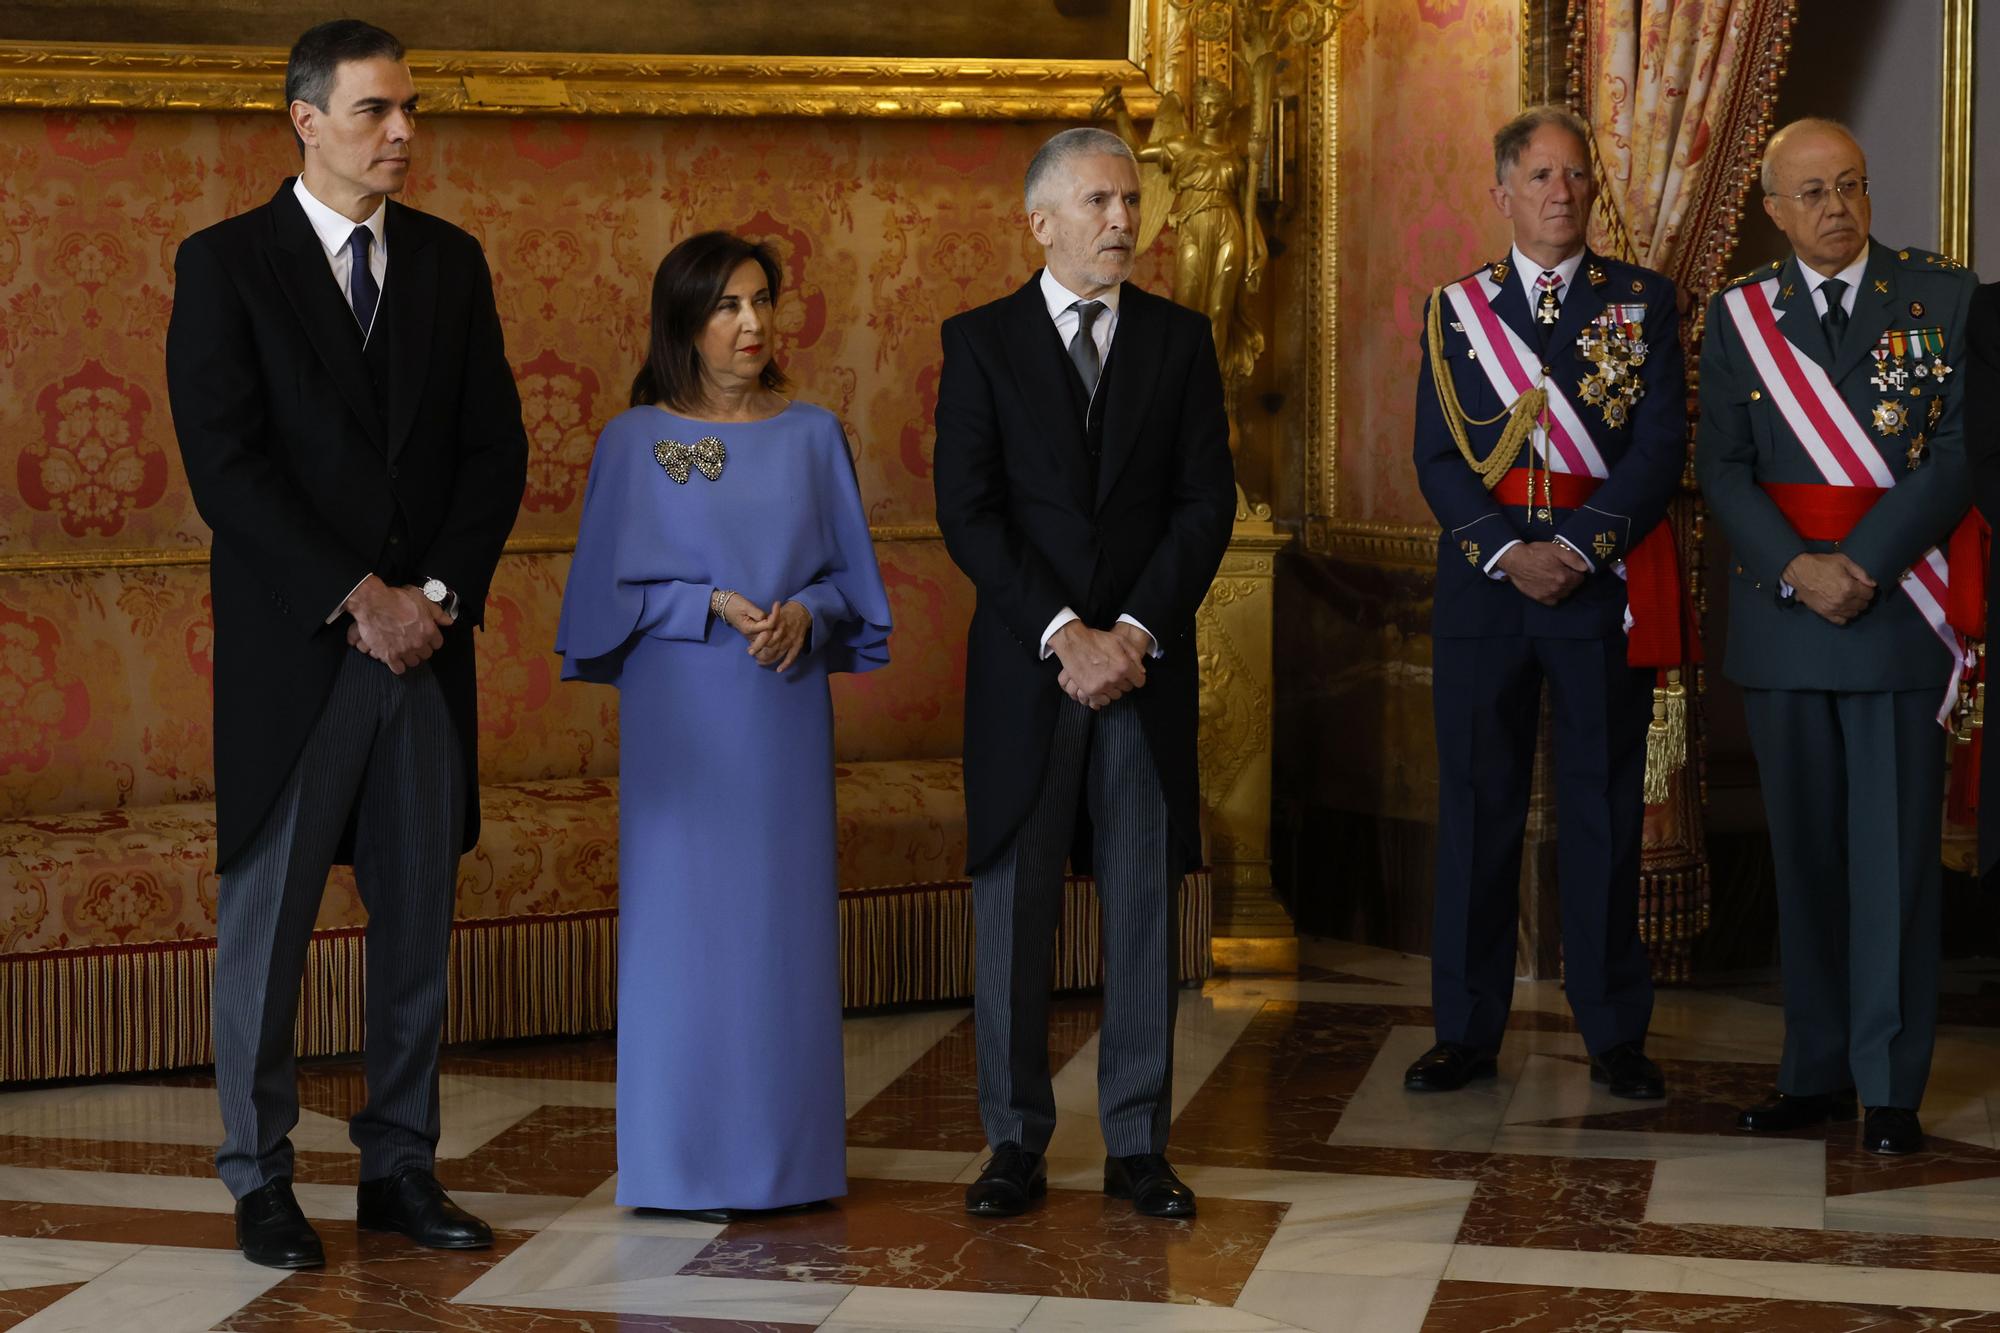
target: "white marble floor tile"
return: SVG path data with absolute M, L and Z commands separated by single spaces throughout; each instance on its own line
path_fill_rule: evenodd
M 1988 1179 L 1954 1182 L 1825 1198 L 1824 1205 L 1825 1227 L 1836 1230 L 2000 1239 L 2000 1180 Z
M 87 1282 L 135 1255 L 143 1247 L 135 1244 L 72 1241 L 41 1237 L 0 1237 L 0 1291 Z
M 1241 1309 L 1204 1305 L 1175 1305 L 1046 1296 L 1020 1326 L 1021 1333 L 1299 1333 L 1295 1325 Z
M 1523 1065 L 1503 1121 L 1508 1125 L 1628 1111 L 1641 1104 L 1613 1097 L 1602 1086 L 1591 1081 L 1588 1063 L 1580 1059 L 1561 1058 L 1561 1054 L 1530 1051 Z M 1561 1053 L 1581 1057 L 1586 1050 L 1576 1034 L 1538 1032 L 1513 1034 L 1509 1036 L 1554 1038 Z
M 1514 1092 L 1515 1083 L 1526 1056 L 1518 1042 L 1502 1047 L 1497 1079 L 1476 1081 L 1451 1094 L 1411 1092 L 1402 1086 L 1407 1066 L 1431 1047 L 1435 1039 L 1432 1029 L 1397 1025 L 1386 1037 L 1328 1141 L 1334 1145 L 1489 1151 Z
M 458 1303 L 500 1304 L 530 1308 L 655 1315 L 751 1322 L 821 1324 L 853 1289 L 844 1285 L 699 1276 L 666 1276 L 592 1285 L 509 1293 L 503 1299 L 469 1300 L 464 1294 L 456 1299 Z
M 849 1117 L 865 1106 L 905 1072 L 947 1033 L 971 1016 L 968 1006 L 921 1010 L 848 1019 L 843 1022 L 846 1110 Z
M 859 1286 L 854 1288 L 821 1326 L 824 1333 L 859 1333 L 863 1330 L 916 1330 L 920 1333 L 960 1333 L 964 1330 L 1013 1330 L 1020 1327 L 1042 1298 L 1032 1295 Z
M 847 1153 L 847 1172 L 850 1178 L 937 1182 L 942 1183 L 974 1178 L 988 1155 L 983 1151 L 972 1154 L 954 1151 L 849 1146 Z M 972 1172 L 971 1178 L 964 1175 L 969 1167 Z
M 1419 1333 L 1437 1286 L 1438 1276 L 1375 1276 L 1310 1274 L 1260 1271 L 1254 1273 L 1239 1296 L 1235 1308 L 1276 1319 L 1309 1333 Z
M 539 1109 L 542 1100 L 526 1091 L 507 1087 L 508 1080 L 462 1078 L 455 1075 L 440 1078 L 441 1136 L 435 1153 L 440 1162 L 467 1157 Z
M 1445 1271 L 1445 1280 L 1808 1301 L 1986 1311 L 2000 1310 L 2000 1275 L 1661 1255 L 1623 1254 L 1459 1245 L 1454 1251 Z
M 616 1290 L 669 1279 L 708 1245 L 713 1236 L 645 1235 L 621 1231 L 567 1230 L 548 1230 L 518 1248 L 453 1298 L 462 1304 L 563 1305 L 562 1296 L 571 1290 L 611 1294 L 613 1305 L 583 1304 L 572 1308 L 634 1310 L 640 1307 L 616 1303 Z
M 563 1233 L 615 1234 L 662 1239 L 698 1240 L 704 1244 L 723 1231 L 722 1225 L 685 1218 L 644 1214 L 615 1202 L 617 1179 L 615 1174 L 582 1199 L 576 1201 L 516 1254 L 542 1244 L 550 1236 Z
M 1663 1158 L 1656 1165 L 1645 1214 L 1647 1222 L 1822 1229 L 1827 1218 L 1824 1142 L 1774 1139 L 1760 1142 L 1760 1151 Z
M 612 1081 L 488 1075 L 444 1075 L 440 1083 L 455 1085 L 463 1089 L 488 1091 L 537 1106 L 579 1107 L 609 1109 L 615 1108 L 616 1083 Z
M 146 1333 L 198 1333 L 225 1319 L 290 1275 L 252 1264 L 233 1251 L 160 1247 L 146 1247 L 15 1326 L 15 1333 L 102 1333 L 106 1330 L 142 1330 Z
M 115 1084 L 98 1084 L 11 1092 L 0 1098 L 0 1135 L 216 1146 L 223 1140 L 222 1124 L 215 1092 L 208 1088 Z M 302 1151 L 356 1153 L 343 1122 L 305 1109 L 290 1137 L 294 1147 Z
M 1767 1149 L 1771 1141 L 1748 1135 L 1710 1135 L 1530 1125 L 1514 1125 L 1501 1130 L 1491 1142 L 1491 1151 L 1512 1154 L 1638 1160 L 1665 1160 L 1679 1157 L 1740 1154 L 1753 1155 Z

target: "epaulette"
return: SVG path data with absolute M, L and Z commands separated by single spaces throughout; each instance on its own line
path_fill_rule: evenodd
M 1761 281 L 1775 277 L 1783 266 L 1783 260 L 1775 260 L 1766 265 L 1761 265 L 1725 282 L 1722 286 L 1725 290 L 1756 281 Z
M 1901 248 L 1896 253 L 1896 258 L 1908 269 L 1945 271 L 1962 270 L 1966 267 L 1961 261 L 1939 253 L 1917 248 Z

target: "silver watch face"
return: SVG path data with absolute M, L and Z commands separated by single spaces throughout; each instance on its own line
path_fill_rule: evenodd
M 442 604 L 448 596 L 448 588 L 440 579 L 430 578 L 423 583 L 421 590 L 424 596 L 434 603 Z

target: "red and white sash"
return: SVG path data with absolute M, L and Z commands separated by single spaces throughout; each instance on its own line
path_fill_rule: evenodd
M 1723 301 L 1776 408 L 1803 446 L 1826 485 L 1893 488 L 1898 478 L 1821 365 L 1798 352 L 1779 330 L 1772 300 L 1780 284 L 1776 277 L 1726 291 Z M 1953 674 L 1938 721 L 1946 726 L 1957 698 L 1960 675 L 1969 664 L 1967 645 L 1947 620 L 1949 576 L 1946 558 L 1937 547 L 1930 548 L 1898 584 L 1953 657 Z
M 1446 288 L 1447 297 L 1476 354 L 1476 358 L 1500 400 L 1510 405 L 1536 386 L 1543 360 L 1491 308 L 1501 288 L 1483 271 Z M 1575 407 L 1554 381 L 1543 376 L 1540 381 L 1549 398 L 1542 425 L 1533 434 L 1533 446 L 1548 470 L 1607 479 L 1610 471 Z

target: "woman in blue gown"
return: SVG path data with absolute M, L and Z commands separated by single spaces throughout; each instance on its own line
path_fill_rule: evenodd
M 633 387 L 633 407 L 607 424 L 597 443 L 557 635 L 564 677 L 617 685 L 621 695 L 620 924 L 617 1120 L 619 1204 L 716 1216 L 799 1205 L 846 1193 L 830 674 L 885 665 L 890 616 L 842 427 L 825 409 L 785 399 L 771 349 L 781 272 L 769 249 L 718 231 L 686 239 L 663 259 L 653 285 L 650 354 Z

